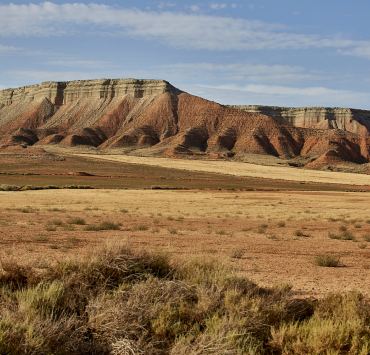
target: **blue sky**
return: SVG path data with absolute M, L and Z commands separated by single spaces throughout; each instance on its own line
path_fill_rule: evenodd
M 35 0 L 31 2 L 15 0 L 11 2 L 0 0 L 0 88 L 13 87 L 50 80 L 60 81 L 77 79 L 134 77 L 166 79 L 180 89 L 224 104 L 255 104 L 297 106 L 332 106 L 370 108 L 370 27 L 368 23 L 370 0 L 288 0 L 160 1 L 154 0 L 118 1 L 80 0 L 47 2 Z

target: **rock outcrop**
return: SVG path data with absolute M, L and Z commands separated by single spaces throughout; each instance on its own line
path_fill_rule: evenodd
M 296 127 L 309 128 L 332 129 L 338 129 L 360 134 L 368 134 L 370 131 L 370 111 L 347 108 L 335 108 L 313 107 L 290 108 L 288 107 L 261 106 L 255 105 L 248 105 L 244 106 L 229 106 L 250 113 L 260 113 L 272 117 L 282 124 L 291 124 Z
M 150 148 L 158 154 L 172 155 L 185 154 L 198 154 L 211 157 L 223 157 L 242 156 L 249 153 L 266 154 L 286 158 L 304 157 L 311 167 L 320 167 L 326 164 L 348 161 L 358 163 L 368 162 L 370 154 L 369 121 L 366 111 L 339 109 L 287 109 L 252 107 L 227 107 L 180 91 L 167 82 L 159 80 L 128 80 L 100 80 L 61 82 L 51 82 L 20 88 L 0 91 L 0 146 L 59 144 L 65 146 L 85 145 L 105 149 L 127 147 L 131 149 Z
M 128 95 L 138 98 L 150 95 L 157 95 L 172 90 L 177 90 L 167 82 L 162 80 L 114 79 L 102 79 L 98 80 L 81 80 L 65 82 L 45 82 L 40 84 L 22 87 L 21 88 L 0 90 L 0 105 L 9 105 L 19 102 L 32 102 L 47 99 L 52 103 L 56 105 L 61 105 L 70 103 L 82 99 L 108 99 Z

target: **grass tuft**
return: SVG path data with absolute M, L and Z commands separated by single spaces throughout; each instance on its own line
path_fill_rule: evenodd
M 315 261 L 316 265 L 324 267 L 337 267 L 342 266 L 341 261 L 340 263 L 340 258 L 334 255 L 328 254 L 323 254 L 315 257 Z
M 83 229 L 86 231 L 98 231 L 115 230 L 120 230 L 120 225 L 112 222 L 106 221 L 105 221 L 98 224 L 92 225 L 88 225 Z
M 67 221 L 68 224 L 75 225 L 86 225 L 86 221 L 83 218 L 77 217 L 73 218 L 72 218 Z

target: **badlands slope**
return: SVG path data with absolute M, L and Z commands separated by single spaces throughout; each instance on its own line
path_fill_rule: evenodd
M 17 145 L 27 146 L 56 144 L 67 147 L 84 145 L 96 147 L 102 150 L 117 148 L 128 148 L 132 149 L 149 148 L 157 154 L 166 156 L 187 155 L 200 155 L 206 157 L 241 157 L 246 154 L 263 154 L 287 159 L 302 158 L 306 167 L 317 168 L 343 162 L 368 163 L 370 156 L 369 119 L 366 115 L 360 119 L 351 116 L 345 121 L 339 116 L 331 116 L 330 126 L 325 114 L 306 121 L 281 119 L 267 110 L 247 110 L 234 107 L 227 107 L 180 91 L 167 82 L 159 80 L 104 79 L 97 80 L 62 82 L 48 82 L 37 85 L 0 91 L 0 147 L 7 147 Z

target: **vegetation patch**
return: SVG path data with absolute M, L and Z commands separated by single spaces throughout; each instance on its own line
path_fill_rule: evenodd
M 67 221 L 68 224 L 77 225 L 86 225 L 86 221 L 83 218 L 77 217 L 73 218 L 72 218 Z
M 40 186 L 30 185 L 16 185 L 0 184 L 0 191 L 21 191 L 36 190 L 40 190 L 61 189 L 94 189 L 94 187 L 93 186 L 85 185 L 61 185 L 63 186 L 51 185 Z
M 14 262 L 2 262 L 0 273 L 0 354 L 276 354 L 368 354 L 370 347 L 370 301 L 358 293 L 335 294 L 319 300 L 296 298 L 291 294 L 290 287 L 262 288 L 245 278 L 241 277 L 217 260 L 194 260 L 182 265 L 170 263 L 167 257 L 161 254 L 136 253 L 119 245 L 114 245 L 83 259 L 63 261 L 44 266 L 41 272 L 29 267 L 21 266 Z
M 84 230 L 89 231 L 95 231 L 114 230 L 120 230 L 120 225 L 112 222 L 106 221 L 105 221 L 98 224 L 91 225 L 87 225 L 84 229 Z
M 315 261 L 315 262 L 318 266 L 327 267 L 338 267 L 343 266 L 341 263 L 340 258 L 334 255 L 330 254 L 324 254 L 316 256 Z
M 350 240 L 355 241 L 356 239 L 354 235 L 349 231 L 347 229 L 341 228 L 341 233 L 336 234 L 334 233 L 329 233 L 329 238 L 333 239 L 342 240 Z

